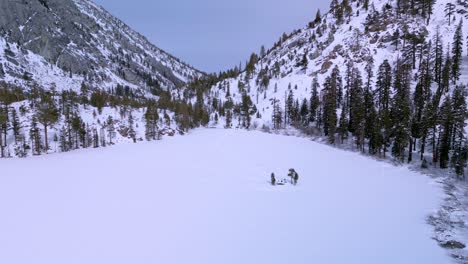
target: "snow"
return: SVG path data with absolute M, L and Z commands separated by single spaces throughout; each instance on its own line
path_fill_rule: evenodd
M 123 144 L 100 150 L 82 150 L 68 153 L 30 158 L 1 160 L 0 189 L 0 263 L 18 264 L 107 263 L 387 263 L 451 263 L 450 256 L 431 239 L 432 229 L 426 222 L 428 215 L 440 206 L 443 193 L 439 185 L 430 178 L 409 170 L 316 143 L 306 139 L 239 130 L 199 129 L 187 136 L 170 138 L 161 141 L 142 144 Z M 289 168 L 295 168 L 300 177 L 298 186 L 271 186 L 268 182 L 272 171 L 280 178 L 285 177 Z

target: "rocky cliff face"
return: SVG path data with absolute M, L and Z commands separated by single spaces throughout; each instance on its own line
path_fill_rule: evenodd
M 145 38 L 89 0 L 2 0 L 0 4 L 0 33 L 4 43 L 4 50 L 0 52 L 0 78 L 4 78 L 8 81 L 22 82 L 26 80 L 33 80 L 47 87 L 47 75 L 37 71 L 37 65 L 31 68 L 31 58 L 24 57 L 37 55 L 35 61 L 41 61 L 40 66 L 51 69 L 57 74 L 74 80 L 62 80 L 58 83 L 70 83 L 74 86 L 84 80 L 97 86 L 108 87 L 119 84 L 143 88 L 162 88 L 169 89 L 178 88 L 195 76 L 203 74 L 153 45 Z

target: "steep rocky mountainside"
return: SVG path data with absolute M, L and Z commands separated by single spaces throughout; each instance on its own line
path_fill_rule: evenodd
M 26 85 L 33 81 L 47 89 L 53 82 L 60 89 L 79 88 L 83 81 L 93 86 L 104 88 L 114 87 L 118 84 L 132 88 L 153 89 L 172 89 L 179 88 L 196 76 L 202 75 L 202 73 L 153 45 L 147 39 L 89 0 L 5 0 L 0 2 L 0 79 Z
M 159 139 L 165 135 L 180 134 L 197 125 L 187 121 L 192 110 L 187 108 L 192 95 L 189 83 L 206 75 L 153 45 L 148 40 L 90 0 L 0 0 L 0 158 L 24 157 L 46 153 L 71 151 L 78 148 L 102 147 L 122 142 L 133 142 Z
M 410 12 L 398 14 L 397 2 L 411 2 L 409 1 L 382 1 L 350 0 L 345 2 L 349 4 L 348 9 L 343 11 L 342 18 L 336 18 L 333 9 L 303 28 L 282 36 L 278 42 L 262 54 L 253 54 L 246 64 L 245 70 L 236 77 L 223 80 L 213 87 L 208 97 L 218 99 L 222 104 L 226 102 L 241 103 L 243 93 L 247 92 L 259 113 L 256 118 L 252 118 L 252 125 L 273 127 L 273 101 L 283 106 L 290 89 L 300 104 L 303 99 L 310 99 L 315 82 L 320 94 L 326 78 L 331 75 L 334 68 L 338 66 L 342 79 L 342 86 L 346 86 L 345 79 L 348 66 L 357 69 L 364 80 L 370 70 L 373 75 L 369 78 L 373 90 L 376 84 L 378 68 L 386 59 L 392 67 L 400 61 L 411 66 L 411 86 L 413 90 L 416 86 L 422 61 L 433 55 L 434 39 L 438 31 L 444 52 L 450 54 L 455 31 L 460 21 L 468 18 L 468 5 L 463 1 L 446 0 L 428 1 L 410 1 L 424 4 L 432 3 L 432 14 L 422 14 L 418 11 L 414 16 Z M 462 84 L 468 82 L 468 64 L 462 63 L 461 75 L 457 83 Z M 449 3 L 454 5 L 449 22 L 446 9 Z M 462 24 L 462 32 L 468 35 L 468 22 Z M 463 60 L 466 61 L 466 49 L 464 44 Z M 243 126 L 235 121 L 233 125 Z M 364 7 L 368 2 L 368 9 Z M 434 84 L 433 91 L 437 90 Z

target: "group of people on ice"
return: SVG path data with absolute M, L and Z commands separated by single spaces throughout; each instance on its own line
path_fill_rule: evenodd
M 299 178 L 299 174 L 294 170 L 296 169 L 290 169 L 287 176 L 290 178 L 290 183 L 296 186 Z M 278 182 L 277 181 L 274 173 L 272 173 L 271 176 L 271 183 L 273 186 L 280 185 L 284 185 L 288 182 L 287 181 L 286 179 L 283 179 Z

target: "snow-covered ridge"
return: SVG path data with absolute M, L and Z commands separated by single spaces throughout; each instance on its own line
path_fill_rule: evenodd
M 305 98 L 310 99 L 313 80 L 316 78 L 320 87 L 336 65 L 340 68 L 342 77 L 344 77 L 346 65 L 351 63 L 364 75 L 367 61 L 372 60 L 374 75 L 382 63 L 387 59 L 392 66 L 403 56 L 402 39 L 398 48 L 393 44 L 395 33 L 408 32 L 425 36 L 425 40 L 432 40 L 439 30 L 445 49 L 450 48 L 456 27 L 460 20 L 468 18 L 468 7 L 458 2 L 450 26 L 447 19 L 445 11 L 446 5 L 456 1 L 450 0 L 436 0 L 434 6 L 432 15 L 427 19 L 417 16 L 404 15 L 398 18 L 394 17 L 379 17 L 379 27 L 372 29 L 366 28 L 366 21 L 369 16 L 376 14 L 382 14 L 387 4 L 394 6 L 397 1 L 370 1 L 369 11 L 364 10 L 361 1 L 349 1 L 353 12 L 350 18 L 342 24 L 338 24 L 332 13 L 328 12 L 322 15 L 320 23 L 314 23 L 314 27 L 308 26 L 290 33 L 280 44 L 269 49 L 264 57 L 257 62 L 252 76 L 248 79 L 245 72 L 241 73 L 238 77 L 224 80 L 212 88 L 209 98 L 219 98 L 224 103 L 228 89 L 234 103 L 241 103 L 242 93 L 238 91 L 239 84 L 246 89 L 260 113 L 261 117 L 252 120 L 259 126 L 264 125 L 272 127 L 272 100 L 276 100 L 280 105 L 284 105 L 289 86 L 293 89 L 294 97 L 300 101 Z M 468 83 L 468 65 L 463 62 L 460 83 Z M 262 69 L 266 72 L 269 79 L 268 86 L 261 85 Z M 307 67 L 298 66 L 305 54 L 307 55 L 308 63 Z M 463 26 L 463 32 L 468 35 L 468 20 Z M 420 60 L 418 56 L 413 74 L 416 74 Z M 375 85 L 375 74 L 371 84 Z M 415 79 L 412 84 L 413 89 L 416 84 Z M 462 45 L 465 50 L 467 45 Z
M 110 89 L 118 84 L 145 91 L 156 89 L 174 90 L 182 87 L 193 78 L 204 74 L 152 44 L 144 37 L 91 1 L 85 0 L 48 0 L 23 2 L 5 1 L 0 3 L 0 39 L 3 47 L 0 59 L 0 79 L 26 88 L 34 82 L 47 89 L 54 82 L 59 90 L 68 89 L 78 89 L 81 82 L 85 82 L 92 87 Z
M 110 13 L 100 6 L 96 5 L 92 0 L 74 0 L 81 12 L 96 20 L 98 24 L 102 26 L 105 31 L 110 32 L 117 30 L 120 30 L 123 35 L 129 40 L 131 45 L 138 47 L 144 51 L 145 55 L 153 57 L 165 66 L 172 70 L 173 73 L 184 82 L 188 82 L 193 77 L 201 75 L 202 73 L 191 66 L 181 61 L 177 58 L 152 44 L 147 38 L 131 28 L 119 19 L 111 15 Z

